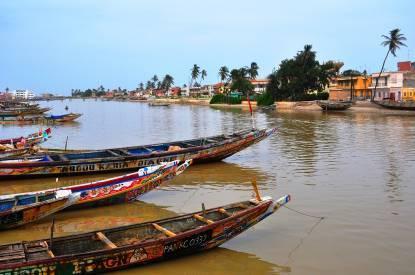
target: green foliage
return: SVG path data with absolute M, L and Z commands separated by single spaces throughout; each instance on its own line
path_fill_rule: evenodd
M 256 99 L 258 107 L 259 106 L 268 106 L 274 104 L 274 100 L 272 94 L 268 92 L 267 92 L 263 94 L 258 96 Z
M 303 50 L 298 52 L 292 59 L 286 59 L 281 62 L 278 70 L 273 72 L 269 77 L 270 81 L 267 87 L 267 92 L 272 94 L 274 99 L 279 100 L 288 100 L 292 101 L 307 100 L 314 97 L 320 97 L 320 93 L 329 85 L 330 78 L 334 77 L 338 72 L 341 65 L 331 61 L 321 64 L 316 59 L 316 52 L 312 50 L 312 45 L 305 45 Z M 316 96 L 310 95 L 316 92 Z
M 247 76 L 249 72 L 248 69 L 244 68 L 239 68 L 241 69 L 233 69 L 230 74 L 232 82 L 230 89 L 233 91 L 237 91 L 242 93 L 245 96 L 254 89 L 254 87 L 250 81 Z
M 210 101 L 210 104 L 241 104 L 241 98 L 239 97 L 233 97 L 222 94 L 216 94 L 218 95 L 214 95 Z

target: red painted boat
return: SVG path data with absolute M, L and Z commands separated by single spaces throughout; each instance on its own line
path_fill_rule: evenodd
M 221 245 L 259 222 L 273 213 L 283 205 L 290 201 L 290 196 L 286 195 L 275 201 L 271 198 L 254 199 L 223 206 L 166 219 L 151 222 L 143 223 L 57 238 L 15 243 L 0 246 L 0 274 L 88 274 L 109 272 L 130 267 L 137 266 L 210 249 Z

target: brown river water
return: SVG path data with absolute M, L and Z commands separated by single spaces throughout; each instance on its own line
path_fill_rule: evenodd
M 293 199 L 287 206 L 311 215 L 326 217 L 322 221 L 283 208 L 247 231 L 217 249 L 173 260 L 118 272 L 120 274 L 250 274 L 415 274 L 415 116 L 371 113 L 344 113 L 326 114 L 319 112 L 255 112 L 256 127 L 278 127 L 277 134 L 219 163 L 196 165 L 158 190 L 148 193 L 133 203 L 56 214 L 55 235 L 63 235 L 152 220 L 200 210 L 202 201 L 208 208 L 251 198 L 252 194 L 251 180 L 256 179 L 262 194 L 277 197 L 290 193 Z M 168 107 L 151 107 L 144 103 L 68 100 L 40 103 L 53 108 L 53 114 L 63 114 L 66 104 L 70 111 L 84 114 L 76 123 L 52 126 L 53 138 L 43 145 L 47 147 L 62 148 L 68 136 L 68 149 L 119 147 L 193 138 L 237 131 L 251 126 L 250 113 L 240 110 L 225 110 L 202 106 L 172 105 Z M 0 243 L 4 243 L 49 237 L 50 217 L 42 221 L 13 230 L 0 232 Z M 0 194 L 37 190 L 56 186 L 54 178 L 0 182 Z M 38 130 L 41 126 L 0 126 L 0 138 L 19 136 Z M 60 178 L 58 185 L 75 184 L 104 178 L 111 175 Z

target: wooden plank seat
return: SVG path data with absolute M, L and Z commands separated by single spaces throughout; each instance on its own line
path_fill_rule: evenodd
M 193 217 L 200 221 L 205 223 L 208 224 L 212 224 L 215 222 L 202 216 L 197 214 L 194 214 Z
M 170 231 L 167 229 L 155 223 L 152 223 L 153 227 L 155 228 L 166 235 L 166 236 L 171 237 L 173 237 L 177 235 L 174 232 Z
M 101 232 L 96 232 L 96 234 L 95 234 L 97 238 L 106 244 L 108 248 L 113 249 L 117 248 L 117 246 L 110 240 Z
M 223 214 L 227 215 L 228 217 L 232 216 L 232 214 L 228 212 L 223 208 L 219 208 L 218 211 Z
M 111 150 L 107 150 L 105 151 L 116 157 L 120 157 L 120 154 L 117 153 Z

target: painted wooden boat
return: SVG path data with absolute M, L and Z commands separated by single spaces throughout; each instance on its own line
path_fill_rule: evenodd
M 68 190 L 51 190 L 44 192 L 40 192 L 35 194 L 19 195 L 6 195 L 0 196 L 0 230 L 13 228 L 32 222 L 37 221 L 54 213 L 72 205 L 80 198 L 80 194 L 74 194 Z M 0 259 L 1 257 L 1 251 L 0 253 Z
M 415 111 L 415 102 L 411 101 L 401 102 L 390 100 L 385 100 L 381 101 L 375 101 L 376 105 L 377 103 L 378 105 L 388 109 L 399 110 Z
M 345 110 L 351 107 L 352 106 L 352 102 L 334 101 L 317 101 L 317 104 L 321 107 L 323 111 L 340 111 Z
M 0 274 L 85 274 L 102 273 L 150 263 L 214 248 L 233 238 L 272 214 L 282 206 L 290 201 L 290 196 L 286 195 L 275 201 L 269 197 L 259 200 L 253 199 L 207 210 L 161 220 L 143 223 L 57 238 L 15 243 L 0 246 Z
M 38 194 L 49 193 L 55 190 L 62 190 L 71 192 L 73 194 L 78 194 L 81 198 L 72 205 L 65 209 L 66 210 L 100 206 L 127 202 L 135 200 L 140 196 L 155 189 L 167 181 L 180 174 L 190 166 L 192 160 L 188 160 L 184 162 L 175 161 L 147 167 L 140 169 L 136 172 L 117 177 L 94 182 L 62 187 L 58 189 L 30 192 L 11 195 L 17 197 L 35 196 Z
M 276 131 L 275 127 L 274 129 L 253 130 L 252 129 L 229 135 L 222 135 L 182 141 L 173 142 L 142 146 L 109 149 L 103 150 L 85 151 L 76 153 L 56 154 L 37 154 L 23 158 L 7 158 L 0 161 L 0 180 L 9 178 L 51 176 L 70 176 L 82 174 L 112 172 L 128 170 L 133 170 L 163 162 L 191 159 L 196 163 L 219 161 L 236 153 L 264 139 Z
M 48 140 L 51 136 L 51 130 L 52 129 L 48 128 L 43 131 L 41 130 L 35 133 L 29 135 L 25 137 L 14 138 L 8 139 L 0 139 L 0 159 L 6 157 L 23 155 L 28 154 L 32 151 L 34 152 L 32 146 L 39 144 Z
M 76 113 L 67 113 L 69 114 L 60 115 L 56 115 L 46 116 L 45 118 L 48 120 L 58 122 L 70 122 L 75 120 L 81 116 L 82 116 L 82 114 Z
M 0 109 L 0 117 L 14 117 L 23 116 L 21 117 L 32 115 L 40 115 L 45 113 L 51 110 L 51 108 L 45 107 L 47 108 L 29 107 L 17 107 L 15 108 L 10 108 Z

